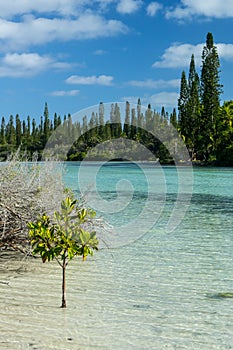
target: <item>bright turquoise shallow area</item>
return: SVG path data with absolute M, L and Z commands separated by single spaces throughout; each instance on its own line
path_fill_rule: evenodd
M 233 300 L 212 298 L 216 293 L 233 291 L 233 174 L 233 169 L 225 168 L 206 168 L 194 167 L 193 172 L 193 184 L 191 202 L 185 203 L 187 211 L 182 221 L 172 233 L 166 233 L 166 226 L 177 198 L 178 184 L 176 167 L 164 167 L 160 169 L 148 166 L 144 172 L 138 166 L 123 164 L 109 164 L 97 172 L 96 182 L 103 198 L 110 200 L 116 199 L 116 182 L 125 178 L 133 184 L 135 193 L 128 207 L 114 215 L 105 215 L 105 217 L 115 224 L 123 225 L 126 219 L 133 221 L 143 208 L 148 193 L 146 179 L 148 172 L 154 175 L 155 180 L 151 201 L 161 200 L 163 205 L 159 205 L 160 213 L 154 226 L 138 240 L 125 246 L 106 253 L 111 262 L 106 258 L 102 269 L 101 286 L 112 284 L 109 291 L 105 291 L 107 299 L 112 299 L 111 307 L 113 311 L 111 322 L 113 327 L 105 337 L 115 339 L 114 348 L 133 349 L 233 349 Z M 68 169 L 71 177 L 77 172 L 77 165 L 70 165 Z M 190 170 L 184 167 L 178 170 L 183 174 L 190 175 Z M 93 169 L 86 166 L 86 179 Z M 133 229 L 137 232 L 137 225 Z M 162 195 L 164 190 L 166 198 Z M 112 326 L 105 324 L 107 328 Z
M 101 234 L 101 240 L 106 238 L 111 248 L 111 239 L 115 246 L 108 250 L 102 241 L 102 249 L 84 263 L 80 261 L 72 263 L 68 269 L 67 294 L 68 310 L 62 310 L 56 307 L 60 301 L 60 270 L 56 265 L 36 263 L 36 269 L 11 280 L 11 287 L 2 285 L 0 319 L 0 335 L 5 334 L 5 342 L 0 342 L 0 349 L 83 349 L 123 349 L 127 350 L 136 349 L 180 349 L 213 350 L 233 349 L 233 298 L 222 298 L 218 293 L 233 292 L 233 168 L 194 168 L 192 173 L 187 167 L 179 168 L 144 165 L 143 169 L 139 166 L 127 163 L 115 163 L 102 166 L 95 164 L 86 165 L 83 169 L 83 174 L 79 178 L 80 164 L 70 162 L 66 167 L 65 182 L 77 192 L 88 187 L 87 200 L 96 200 L 98 194 L 99 213 L 111 224 L 116 234 L 112 236 Z M 193 175 L 193 186 L 189 197 L 190 186 L 184 186 L 185 191 L 180 202 L 181 211 L 172 212 L 177 202 L 177 193 L 180 189 L 177 173 L 184 181 L 187 176 Z M 171 232 L 167 230 L 168 222 L 172 215 L 183 216 L 183 218 Z M 143 219 L 140 214 L 147 205 L 148 209 Z M 149 221 L 150 226 L 149 230 L 145 230 Z M 25 301 L 25 292 L 28 296 Z

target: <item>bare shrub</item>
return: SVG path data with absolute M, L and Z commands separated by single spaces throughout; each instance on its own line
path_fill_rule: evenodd
M 27 223 L 36 219 L 38 215 L 44 212 L 50 214 L 59 208 L 61 201 L 65 196 L 64 191 L 64 186 L 62 180 L 62 164 L 58 162 L 52 161 L 38 162 L 36 155 L 31 163 L 20 157 L 19 152 L 6 162 L 0 164 L 0 250 L 5 249 L 11 249 L 20 251 L 26 253 L 30 253 L 30 247 L 28 239 L 28 234 Z

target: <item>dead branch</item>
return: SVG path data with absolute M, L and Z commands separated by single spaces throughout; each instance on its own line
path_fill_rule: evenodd
M 17 154 L 8 161 L 0 164 L 0 250 L 14 250 L 29 254 L 30 250 L 27 226 L 28 222 L 36 220 L 38 216 L 44 212 L 51 213 L 58 209 L 62 198 L 64 198 L 64 188 L 62 180 L 62 173 L 61 164 L 58 162 L 47 161 L 39 164 L 36 159 L 34 162 L 22 162 Z

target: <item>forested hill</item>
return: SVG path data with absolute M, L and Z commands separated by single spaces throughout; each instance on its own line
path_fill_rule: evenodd
M 38 124 L 35 119 L 28 116 L 26 120 L 21 120 L 19 115 L 9 117 L 8 123 L 2 116 L 0 132 L 0 160 L 6 160 L 9 155 L 20 147 L 21 152 L 26 152 L 29 159 L 36 151 L 40 157 L 48 141 L 52 136 L 54 148 L 66 149 L 72 139 L 73 141 L 65 153 L 66 160 L 82 160 L 91 149 L 107 140 L 118 139 L 127 139 L 136 141 L 142 144 L 158 158 L 162 164 L 169 164 L 174 162 L 168 149 L 177 150 L 175 131 L 177 130 L 187 147 L 190 159 L 195 163 L 233 166 L 233 101 L 226 101 L 220 104 L 223 87 L 220 82 L 220 61 L 212 33 L 208 33 L 202 53 L 202 63 L 199 75 L 196 69 L 194 56 L 192 54 L 188 75 L 184 70 L 181 75 L 180 94 L 178 101 L 178 113 L 175 107 L 172 113 L 165 112 L 164 106 L 160 113 L 152 109 L 150 105 L 144 111 L 139 98 L 137 105 L 132 108 L 126 101 L 123 115 L 117 103 L 111 105 L 110 113 L 105 113 L 105 105 L 101 102 L 97 111 L 93 111 L 90 116 L 83 115 L 80 121 L 73 121 L 70 114 L 61 118 L 57 113 L 50 117 L 47 103 L 45 103 L 44 113 Z M 93 159 L 114 157 L 114 152 L 110 154 L 106 149 L 100 154 L 95 149 L 92 153 Z M 169 135 L 169 148 L 167 143 L 159 141 L 166 139 L 165 134 Z M 182 162 L 188 159 L 178 159 Z M 152 134 L 160 136 L 155 138 Z M 121 156 L 118 151 L 117 157 Z

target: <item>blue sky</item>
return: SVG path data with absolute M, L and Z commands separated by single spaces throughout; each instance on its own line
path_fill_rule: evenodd
M 224 86 L 223 100 L 233 99 L 232 83 L 233 79 L 233 0 L 175 0 L 153 1 L 131 0 L 34 0 L 0 0 L 0 117 L 18 113 L 23 120 L 27 115 L 38 118 L 43 114 L 45 100 L 48 104 L 51 118 L 55 111 L 62 116 L 67 113 L 71 114 L 100 102 L 130 101 L 136 103 L 139 96 L 143 105 L 151 104 L 158 112 L 163 105 L 169 110 L 176 106 L 182 69 L 188 71 L 191 54 L 195 53 L 196 69 L 200 70 L 202 49 L 208 32 L 212 32 L 219 53 L 221 65 L 221 82 Z

